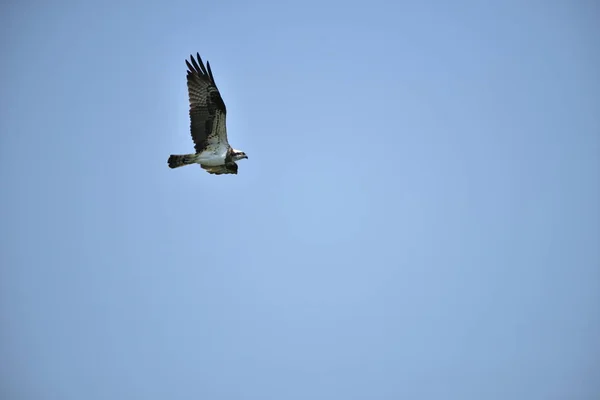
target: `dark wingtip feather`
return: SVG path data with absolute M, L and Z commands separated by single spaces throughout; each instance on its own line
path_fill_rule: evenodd
M 188 73 L 192 73 L 194 72 L 194 68 L 192 66 L 188 61 L 189 60 L 185 60 L 186 62 L 186 64 L 188 68 Z
M 216 83 L 214 79 L 210 65 L 210 64 L 207 60 L 207 66 L 208 74 L 212 82 L 216 87 Z
M 188 67 L 190 74 L 194 74 L 198 75 L 202 78 L 207 79 L 216 87 L 215 80 L 208 60 L 205 65 L 198 51 L 196 57 L 196 59 L 191 53 L 190 56 L 191 65 L 187 59 L 186 64 Z
M 191 60 L 191 61 L 194 67 L 194 71 L 200 74 L 202 73 L 201 69 L 198 65 L 196 61 L 192 55 Z

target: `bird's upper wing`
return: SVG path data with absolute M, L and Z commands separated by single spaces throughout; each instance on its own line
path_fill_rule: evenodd
M 198 63 L 191 54 L 191 63 L 185 60 L 188 67 L 187 76 L 187 82 L 190 106 L 191 131 L 191 135 L 195 144 L 195 149 L 198 154 L 209 146 L 222 146 L 229 147 L 227 139 L 226 124 L 226 108 L 223 100 L 216 85 L 209 63 L 205 66 L 198 52 L 197 55 Z

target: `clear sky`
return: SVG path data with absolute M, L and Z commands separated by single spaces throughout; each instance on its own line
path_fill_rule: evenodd
M 596 1 L 334 1 L 270 2 L 173 0 L 166 2 L 4 2 L 0 9 L 0 173 L 2 206 L 0 210 L 0 398 L 8 400 L 222 399 L 267 400 L 437 399 L 476 400 L 590 400 L 600 398 L 600 33 Z M 196 51 L 209 60 L 228 109 L 229 142 L 248 153 L 237 176 L 211 176 L 196 166 L 169 170 L 167 156 L 192 151 L 184 60 Z

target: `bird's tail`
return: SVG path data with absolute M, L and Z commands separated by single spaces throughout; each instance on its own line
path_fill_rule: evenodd
M 186 155 L 170 155 L 170 156 L 168 160 L 168 166 L 171 168 L 176 168 L 196 163 L 195 157 L 196 159 L 196 154 L 188 154 Z

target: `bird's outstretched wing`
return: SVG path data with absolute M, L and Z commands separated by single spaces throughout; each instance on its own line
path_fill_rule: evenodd
M 206 170 L 208 173 L 213 174 L 219 175 L 224 174 L 237 174 L 238 172 L 238 164 L 232 161 L 225 164 L 217 166 L 210 167 L 208 166 L 202 166 L 202 168 Z
M 197 62 L 192 55 L 190 55 L 191 63 L 185 60 L 188 68 L 187 75 L 187 82 L 190 106 L 191 134 L 193 140 L 195 144 L 196 153 L 200 153 L 210 146 L 228 146 L 226 127 L 226 108 L 223 100 L 216 85 L 209 63 L 205 66 L 198 52 L 197 54 Z

